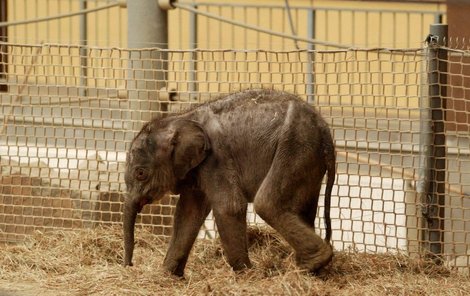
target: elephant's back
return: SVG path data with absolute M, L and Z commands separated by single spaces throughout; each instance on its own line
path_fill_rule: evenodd
M 215 114 L 241 111 L 244 112 L 248 109 L 255 110 L 263 106 L 270 105 L 283 105 L 288 102 L 294 100 L 300 100 L 297 96 L 289 93 L 275 90 L 265 89 L 250 89 L 238 92 L 237 92 L 220 97 L 207 103 L 207 107 Z

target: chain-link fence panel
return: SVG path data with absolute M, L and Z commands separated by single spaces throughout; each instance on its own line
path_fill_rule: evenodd
M 25 45 L 2 43 L 2 48 L 7 90 L 1 93 L 1 121 L 0 149 L 1 165 L 0 200 L 0 240 L 5 241 L 19 241 L 36 230 L 69 229 L 121 223 L 121 212 L 125 189 L 123 179 L 126 151 L 135 133 L 143 123 L 155 116 L 163 116 L 189 108 L 193 105 L 232 92 L 248 88 L 271 88 L 294 93 L 316 106 L 330 125 L 337 149 L 337 179 L 333 190 L 332 209 L 333 243 L 336 248 L 375 252 L 392 251 L 406 251 L 412 254 L 421 254 L 427 207 L 426 200 L 417 188 L 422 177 L 423 126 L 432 127 L 431 119 L 422 115 L 430 111 L 428 89 L 429 60 L 426 49 L 392 50 L 383 49 L 323 51 L 205 50 L 169 50 L 153 49 L 135 50 L 53 45 Z M 450 55 L 447 86 L 448 125 L 460 128 L 448 128 L 446 134 L 446 198 L 443 228 L 444 258 L 454 265 L 468 266 L 470 235 L 470 193 L 468 117 L 469 52 L 460 50 L 449 50 Z M 157 235 L 170 234 L 176 196 L 169 196 L 158 204 L 147 206 L 139 216 L 138 226 L 150 228 Z M 214 237 L 218 233 L 210 215 L 200 233 L 200 237 Z M 319 232 L 323 232 L 322 197 L 316 226 Z M 263 224 L 251 208 L 247 219 L 250 224 Z M 81 69 L 81 59 L 86 59 L 87 71 Z

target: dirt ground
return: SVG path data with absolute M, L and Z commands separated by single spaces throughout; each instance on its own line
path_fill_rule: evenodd
M 122 268 L 122 240 L 121 227 L 90 230 L 60 231 L 48 233 L 37 233 L 23 244 L 0 246 L 0 295 L 11 296 L 48 295 L 470 295 L 470 279 L 468 275 L 419 259 L 413 259 L 401 254 L 367 254 L 350 251 L 336 252 L 333 262 L 319 274 L 315 276 L 296 268 L 291 248 L 277 235 L 266 229 L 251 229 L 249 235 L 250 255 L 254 268 L 241 273 L 234 273 L 226 263 L 218 240 L 198 240 L 189 259 L 184 278 L 177 278 L 166 273 L 161 267 L 167 243 L 165 239 L 160 238 L 143 229 L 137 229 L 134 267 Z

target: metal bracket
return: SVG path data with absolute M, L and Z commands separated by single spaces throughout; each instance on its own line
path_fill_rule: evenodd
M 175 8 L 177 7 L 173 4 L 177 2 L 177 0 L 158 0 L 158 4 L 160 8 L 160 9 L 165 10 L 170 10 Z
M 425 41 L 426 45 L 432 47 L 437 46 L 439 42 L 439 36 L 431 34 L 430 34 L 426 37 Z

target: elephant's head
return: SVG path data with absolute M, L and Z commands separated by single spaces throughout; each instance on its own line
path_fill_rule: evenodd
M 167 118 L 162 120 L 155 120 L 145 125 L 133 141 L 127 156 L 125 178 L 128 193 L 124 206 L 124 246 L 125 252 L 124 265 L 132 265 L 132 259 L 134 244 L 134 227 L 137 213 L 141 211 L 144 205 L 160 199 L 168 192 L 175 191 L 178 181 L 183 180 L 189 172 L 196 167 L 205 159 L 210 147 L 208 137 L 204 130 L 198 123 L 188 120 Z

